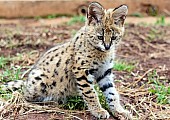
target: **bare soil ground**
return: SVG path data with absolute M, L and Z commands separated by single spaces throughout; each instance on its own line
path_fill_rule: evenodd
M 59 17 L 61 18 L 46 19 L 42 19 L 38 20 L 34 19 L 21 19 L 23 18 L 19 19 L 0 19 L 0 24 L 14 24 L 18 25 L 31 26 L 45 26 L 54 25 L 61 24 L 67 22 L 69 22 L 71 18 L 67 17 Z M 135 24 L 142 24 L 140 23 L 147 24 L 152 24 L 156 23 L 158 19 L 161 19 L 158 17 L 136 17 L 128 16 L 126 20 L 126 23 Z M 166 24 L 170 24 L 170 17 L 165 17 L 165 22 Z
M 161 119 L 170 119 L 170 104 L 158 104 L 156 101 L 157 96 L 149 92 L 149 89 L 153 87 L 150 80 L 151 76 L 154 80 L 158 77 L 160 82 L 165 86 L 169 86 L 170 80 L 170 26 L 139 25 L 131 24 L 127 24 L 125 36 L 117 51 L 117 59 L 122 60 L 128 63 L 132 63 L 135 65 L 135 69 L 131 72 L 125 71 L 119 71 L 113 70 L 116 76 L 115 80 L 122 80 L 117 82 L 116 81 L 117 88 L 120 93 L 122 104 L 126 106 L 126 108 L 130 110 L 136 118 L 140 120 Z M 7 56 L 14 57 L 21 55 L 21 59 L 8 64 L 9 66 L 13 64 L 19 66 L 23 66 L 22 70 L 25 71 L 24 66 L 30 66 L 37 60 L 41 53 L 51 47 L 58 43 L 63 42 L 70 39 L 75 33 L 83 24 L 78 23 L 73 25 L 69 26 L 65 24 L 51 26 L 45 25 L 47 26 L 30 26 L 11 24 L 0 24 L 0 56 L 9 57 Z M 71 119 L 75 120 L 82 119 L 96 119 L 86 111 L 69 111 L 52 109 L 50 110 L 36 109 L 35 110 L 36 106 L 31 112 L 30 107 L 21 111 L 28 111 L 21 115 L 18 114 L 21 109 L 18 105 L 18 109 L 13 109 L 15 114 L 10 114 L 10 112 L 6 112 L 6 113 L 3 117 L 7 119 L 12 119 L 11 115 L 13 116 L 13 119 L 24 120 L 35 120 L 58 119 L 56 120 L 65 119 Z M 156 75 L 152 75 L 154 71 L 156 71 Z M 0 73 L 4 71 L 3 69 L 0 69 Z M 111 117 L 110 119 L 119 119 Z M 15 106 L 11 106 L 10 110 L 11 108 Z M 9 109 L 9 105 L 7 108 Z

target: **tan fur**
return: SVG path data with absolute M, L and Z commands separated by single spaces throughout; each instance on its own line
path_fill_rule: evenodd
M 34 102 L 35 101 L 47 101 L 52 100 L 57 102 L 60 100 L 65 102 L 67 96 L 77 94 L 77 93 L 82 96 L 92 114 L 99 118 L 109 118 L 109 113 L 101 107 L 100 102 L 99 104 L 98 96 L 93 86 L 93 84 L 97 82 L 105 94 L 106 98 L 107 99 L 112 110 L 115 110 L 121 113 L 130 118 L 129 112 L 122 108 L 119 102 L 119 96 L 116 90 L 115 91 L 111 70 L 113 66 L 115 54 L 115 49 L 119 42 L 122 38 L 124 33 L 124 18 L 121 17 L 127 14 L 126 6 L 119 7 L 118 9 L 112 9 L 106 10 L 98 3 L 94 2 L 89 5 L 88 14 L 88 19 L 84 27 L 79 30 L 73 39 L 66 43 L 52 48 L 45 53 L 38 61 L 34 66 L 31 71 L 25 84 L 24 95 L 26 100 Z M 111 98 L 107 97 L 111 95 Z M 115 18 L 112 16 L 116 16 Z M 115 25 L 115 21 L 117 22 Z

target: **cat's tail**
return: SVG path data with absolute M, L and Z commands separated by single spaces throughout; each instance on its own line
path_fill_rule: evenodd
M 0 86 L 1 89 L 5 91 L 10 90 L 11 91 L 15 91 L 21 89 L 22 89 L 22 88 L 26 82 L 25 80 L 13 80 L 15 81 L 6 82 L 5 84 L 1 85 Z M 33 67 L 33 66 L 27 70 L 22 74 L 21 79 L 23 79 L 26 74 L 30 72 Z
M 25 81 L 21 80 L 14 80 L 16 81 L 11 81 L 6 83 L 2 85 L 1 84 L 1 89 L 5 91 L 10 90 L 11 91 L 15 91 L 22 88 L 25 83 Z

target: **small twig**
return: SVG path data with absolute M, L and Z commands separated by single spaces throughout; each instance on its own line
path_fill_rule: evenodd
M 168 51 L 164 48 L 159 46 L 159 47 L 152 44 L 145 40 L 144 42 L 149 46 L 155 49 L 166 51 Z
M 136 79 L 138 80 L 134 82 L 127 86 L 126 88 L 130 88 L 129 87 L 136 84 L 140 81 L 150 72 L 154 70 L 154 68 L 150 68 L 152 69 L 147 70 L 143 75 Z
M 70 116 L 79 120 L 84 120 L 76 116 L 72 115 L 70 115 Z
M 22 74 L 21 79 L 23 79 L 25 75 L 29 72 L 30 72 L 30 71 L 33 67 L 33 66 L 27 70 Z

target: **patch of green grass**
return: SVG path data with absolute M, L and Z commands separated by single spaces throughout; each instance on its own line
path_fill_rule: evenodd
M 121 71 L 126 71 L 130 72 L 136 67 L 134 65 L 123 62 L 117 61 L 113 67 L 114 70 Z
M 103 108 L 108 110 L 109 108 L 109 107 L 106 101 L 105 97 L 102 92 L 99 88 L 98 84 L 97 86 L 96 84 L 95 89 L 98 94 L 98 97 L 101 105 Z
M 156 97 L 157 103 L 164 104 L 170 104 L 170 86 L 166 87 L 168 86 L 163 85 L 163 83 L 161 83 L 159 79 L 159 75 L 157 73 L 155 69 L 153 72 L 149 74 L 148 79 L 150 84 L 152 84 L 152 88 L 149 89 L 149 92 L 155 95 L 156 95 L 157 99 Z
M 40 16 L 36 16 L 33 18 L 37 20 L 42 19 L 52 19 L 60 17 L 70 17 L 72 15 L 60 14 L 48 14 L 50 15 Z
M 147 40 L 150 41 L 151 41 L 155 40 L 158 35 L 158 31 L 156 29 L 152 28 L 147 36 Z
M 134 12 L 136 13 L 132 13 L 131 16 L 137 17 L 141 17 L 140 18 L 144 16 L 140 13 L 138 12 Z
M 21 70 L 21 68 L 19 67 L 14 67 L 13 65 L 13 67 L 5 69 L 0 75 L 0 81 L 3 82 L 7 82 L 15 80 L 19 80 L 20 78 L 21 73 L 22 75 Z
M 164 37 L 164 32 L 160 31 L 159 30 L 155 28 L 151 28 L 151 29 L 147 35 L 147 39 L 146 40 L 150 42 L 154 41 L 155 40 L 162 39 L 163 35 Z
M 4 91 L 2 87 L 0 85 L 0 98 L 5 99 L 3 100 L 8 100 L 12 98 L 12 91 Z
M 3 84 L 6 82 L 14 81 L 15 80 L 19 80 L 22 73 L 21 71 L 21 67 L 17 66 L 17 67 L 12 66 L 10 67 L 6 65 L 8 63 L 8 62 L 13 60 L 15 58 L 8 58 L 10 59 L 5 58 L 8 60 L 7 62 L 3 62 L 3 63 L 7 63 L 6 64 L 3 64 L 3 70 L 0 74 L 0 83 Z M 3 98 L 5 100 L 9 100 L 12 96 L 12 91 L 6 90 L 3 89 L 3 86 L 0 85 L 0 98 Z M 1 66 L 2 64 L 2 63 L 1 61 Z
M 165 25 L 165 16 L 160 16 L 157 20 L 155 24 L 156 25 L 166 26 Z
M 75 110 L 82 110 L 86 108 L 86 105 L 82 98 L 83 97 L 77 96 L 71 96 L 67 98 L 67 102 L 60 107 L 63 107 L 64 109 Z
M 67 100 L 66 104 L 64 104 L 60 107 L 66 108 L 64 109 L 77 110 L 84 110 L 88 107 L 87 106 L 82 98 L 83 97 L 77 96 L 71 96 L 67 98 Z M 101 104 L 103 108 L 108 109 L 109 109 L 108 105 L 106 101 L 105 97 L 102 92 L 99 88 L 98 85 L 95 85 L 95 89 L 98 94 L 99 99 L 100 103 Z
M 85 21 L 85 16 L 76 16 L 72 17 L 70 21 L 66 24 L 71 25 L 72 25 L 76 23 L 84 23 Z
M 1 56 L 0 59 L 0 68 L 4 68 L 6 65 L 6 64 L 10 62 L 10 58 L 8 58 Z

